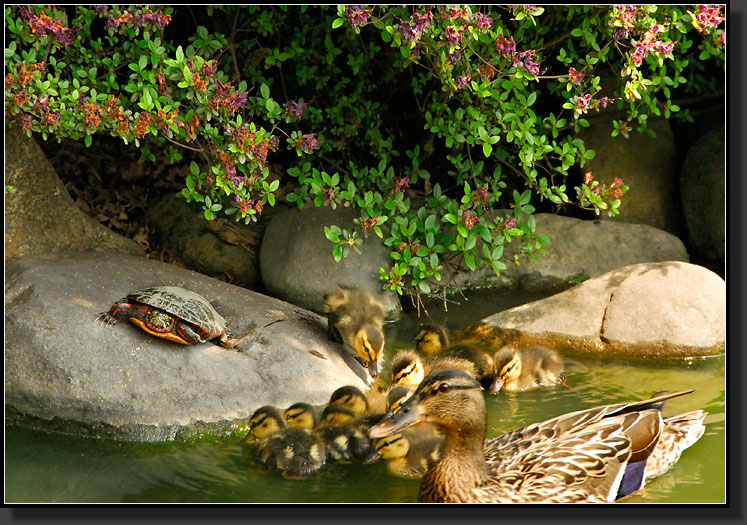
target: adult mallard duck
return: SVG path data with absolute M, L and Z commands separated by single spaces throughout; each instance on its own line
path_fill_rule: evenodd
M 509 391 L 522 391 L 554 385 L 563 382 L 563 363 L 560 357 L 553 351 L 545 347 L 535 346 L 537 347 L 518 348 L 506 347 L 496 352 L 493 357 L 494 369 L 494 379 L 490 386 L 490 393 L 496 393 L 502 388 Z
M 265 406 L 256 410 L 249 420 L 249 431 L 241 442 L 258 441 L 257 458 L 268 466 L 274 466 L 281 470 L 284 476 L 291 479 L 301 479 L 306 478 L 315 473 L 326 463 L 326 450 L 325 445 L 321 438 L 310 430 L 296 426 L 287 426 L 283 415 L 277 408 L 270 406 Z
M 346 344 L 355 351 L 358 357 L 367 369 L 372 378 L 378 377 L 379 362 L 382 356 L 384 344 L 383 324 L 385 317 L 385 307 L 368 292 L 359 288 L 336 285 L 330 289 L 324 297 L 323 304 L 323 311 L 328 320 L 328 335 L 332 340 Z
M 688 393 L 658 394 L 646 400 L 613 404 L 577 411 L 527 426 L 488 441 L 484 441 L 487 428 L 485 402 L 480 384 L 466 372 L 453 369 L 437 371 L 427 376 L 415 392 L 397 412 L 388 413 L 382 421 L 368 431 L 372 438 L 384 437 L 421 422 L 431 422 L 445 434 L 445 441 L 440 460 L 431 466 L 421 481 L 419 499 L 424 502 L 534 502 L 541 503 L 578 502 L 611 502 L 641 488 L 648 479 L 666 472 L 679 458 L 680 454 L 703 435 L 705 414 L 701 409 L 662 420 L 661 410 L 664 400 Z

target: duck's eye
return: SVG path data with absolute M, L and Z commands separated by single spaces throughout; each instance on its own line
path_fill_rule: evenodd
M 450 385 L 446 383 L 443 383 L 438 386 L 438 391 L 441 392 L 448 392 L 450 388 Z

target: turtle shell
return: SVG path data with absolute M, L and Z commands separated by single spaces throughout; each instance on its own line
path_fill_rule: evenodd
M 207 299 L 196 293 L 180 287 L 172 286 L 161 286 L 148 288 L 128 295 L 129 300 L 137 301 L 162 310 L 172 315 L 209 331 L 207 338 L 213 338 L 223 334 L 228 328 L 228 323 L 214 308 Z

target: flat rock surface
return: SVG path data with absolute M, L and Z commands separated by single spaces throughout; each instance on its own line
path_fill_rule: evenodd
M 564 292 L 486 317 L 476 331 L 480 337 L 493 338 L 493 344 L 546 344 L 569 354 L 624 357 L 629 358 L 680 358 L 719 355 L 725 352 L 726 314 L 726 284 L 718 275 L 703 267 L 678 261 L 629 265 L 588 280 Z
M 336 388 L 349 384 L 364 388 L 369 377 L 347 349 L 326 340 L 326 320 L 308 310 L 180 268 L 149 259 L 125 255 L 87 252 L 26 257 L 12 261 L 6 265 L 5 326 L 5 407 L 57 428 L 75 427 L 73 431 L 123 439 L 144 440 L 166 440 L 202 429 L 228 425 L 249 417 L 254 410 L 265 403 L 285 407 L 299 400 L 322 405 Z M 231 351 L 209 343 L 187 346 L 156 338 L 127 321 L 111 326 L 96 321 L 97 316 L 132 291 L 163 284 L 181 286 L 202 294 L 229 321 L 234 334 L 250 333 Z

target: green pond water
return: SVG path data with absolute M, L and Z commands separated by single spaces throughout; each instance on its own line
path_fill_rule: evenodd
M 328 463 L 315 478 L 301 481 L 284 479 L 278 472 L 264 470 L 256 465 L 234 438 L 205 440 L 191 443 L 126 443 L 49 433 L 23 428 L 5 426 L 5 502 L 10 503 L 38 502 L 53 503 L 285 503 L 411 503 L 417 501 L 419 481 L 399 479 L 388 475 L 382 462 L 371 465 Z M 708 412 L 705 435 L 684 454 L 672 470 L 647 484 L 644 494 L 636 494 L 623 501 L 635 503 L 722 503 L 726 501 L 725 375 L 726 357 L 643 365 L 623 362 L 604 363 L 566 359 L 567 385 L 521 393 L 485 394 L 488 408 L 488 437 L 496 436 L 520 426 L 593 405 L 645 398 L 658 391 L 696 390 L 691 394 L 666 402 L 664 417 L 701 408 Z M 470 301 L 449 305 L 448 314 L 435 305 L 428 308 L 435 321 L 445 321 L 448 328 L 458 328 L 497 311 L 535 298 L 502 296 L 486 291 L 470 294 Z M 409 315 L 387 328 L 387 356 L 410 345 L 418 320 Z

